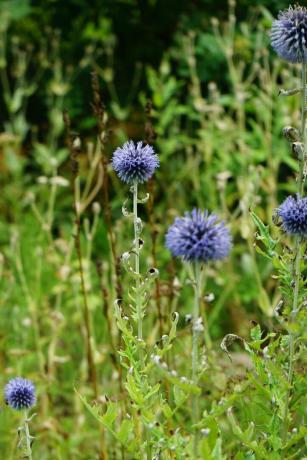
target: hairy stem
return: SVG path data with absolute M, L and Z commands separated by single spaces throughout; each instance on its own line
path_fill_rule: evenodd
M 31 442 L 31 438 L 29 430 L 28 419 L 28 413 L 29 412 L 25 411 L 24 416 L 24 429 L 25 437 L 26 451 L 26 455 L 28 460 L 32 460 L 32 453 Z
M 306 150 L 306 110 L 307 88 L 306 89 L 307 81 L 307 67 L 306 63 L 302 63 L 302 78 L 301 101 L 301 138 L 304 147 L 303 149 L 304 153 L 302 157 L 299 158 L 298 192 L 301 197 L 304 195 L 304 169 Z M 294 324 L 299 307 L 299 292 L 301 276 L 302 244 L 302 238 L 298 235 L 295 239 L 295 250 L 294 273 L 294 287 L 292 309 L 290 316 L 290 324 Z M 283 442 L 286 442 L 288 427 L 288 417 L 292 386 L 293 376 L 293 364 L 295 352 L 295 335 L 290 328 L 289 337 L 289 366 L 287 379 L 289 386 L 286 397 L 283 421 L 282 436 Z
M 199 352 L 198 348 L 199 344 L 199 327 L 198 323 L 200 311 L 201 284 L 201 267 L 199 262 L 195 262 L 195 280 L 194 303 L 193 313 L 192 330 L 192 379 L 194 384 L 197 384 L 197 377 L 199 365 Z M 197 395 L 193 395 L 192 404 L 192 418 L 193 424 L 198 423 L 199 419 L 199 403 Z M 193 451 L 195 458 L 197 458 L 198 442 L 198 435 L 197 430 L 194 436 Z
M 298 191 L 301 197 L 304 195 L 304 184 L 305 180 L 304 175 L 304 168 L 306 153 L 306 120 L 307 114 L 306 110 L 307 100 L 307 64 L 303 62 L 302 69 L 302 78 L 301 101 L 301 137 L 304 147 L 304 153 L 303 158 L 299 158 L 299 166 L 298 187 Z
M 133 186 L 133 205 L 134 227 L 134 239 L 135 259 L 135 263 L 136 283 L 135 287 L 136 305 L 137 322 L 138 334 L 138 339 L 141 340 L 143 339 L 142 324 L 142 309 L 139 292 L 140 290 L 140 273 L 139 262 L 140 258 L 139 231 L 139 226 L 138 209 L 137 204 L 138 206 L 138 185 L 136 180 Z

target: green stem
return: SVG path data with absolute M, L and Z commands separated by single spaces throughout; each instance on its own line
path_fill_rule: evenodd
M 195 280 L 194 303 L 193 313 L 192 330 L 192 379 L 194 384 L 197 384 L 198 380 L 199 356 L 199 352 L 198 348 L 199 344 L 199 336 L 200 332 L 198 323 L 200 311 L 201 283 L 201 266 L 199 262 L 195 262 Z M 197 395 L 193 395 L 192 402 L 192 416 L 193 426 L 199 422 L 199 399 Z M 193 453 L 195 458 L 197 458 L 198 444 L 198 431 L 196 431 L 194 436 L 193 449 Z
M 26 450 L 27 459 L 29 460 L 33 460 L 32 459 L 31 438 L 29 430 L 28 419 L 28 413 L 29 412 L 25 411 L 24 416 L 24 430 L 25 434 Z
M 212 348 L 212 342 L 211 337 L 209 331 L 209 324 L 206 310 L 207 306 L 202 304 L 201 299 L 201 294 L 202 290 L 204 290 L 206 286 L 206 279 L 204 275 L 206 274 L 202 273 L 200 275 L 200 282 L 199 280 L 200 285 L 199 290 L 200 288 L 199 297 L 199 303 L 201 310 L 201 316 L 203 320 L 204 336 L 205 345 L 207 353 L 209 353 Z
M 303 158 L 299 158 L 299 168 L 298 185 L 298 189 L 300 196 L 304 196 L 304 168 L 306 153 L 307 155 L 306 148 L 306 119 L 307 115 L 306 111 L 307 107 L 306 108 L 307 90 L 307 64 L 303 62 L 302 69 L 302 79 L 301 102 L 301 138 L 303 143 L 304 149 L 304 153 Z
M 304 167 L 306 151 L 306 105 L 307 87 L 306 89 L 307 81 L 307 67 L 306 63 L 303 63 L 302 68 L 302 79 L 301 102 L 301 139 L 303 143 L 303 149 L 304 153 L 302 157 L 299 158 L 298 192 L 301 197 L 304 195 Z M 294 286 L 292 310 L 290 316 L 290 327 L 295 321 L 299 306 L 299 292 L 301 276 L 302 244 L 301 238 L 298 234 L 295 239 L 295 251 L 294 274 Z M 283 419 L 282 438 L 284 444 L 286 442 L 288 429 L 288 417 L 293 377 L 293 364 L 295 352 L 295 339 L 294 334 L 290 328 L 289 337 L 289 366 L 287 379 L 288 381 L 289 388 L 286 395 L 285 406 Z
M 138 206 L 137 208 L 138 202 L 138 184 L 135 180 L 133 187 L 133 204 L 134 226 L 134 230 L 135 262 L 136 284 L 135 288 L 136 302 L 137 323 L 138 331 L 138 339 L 142 340 L 143 336 L 142 329 L 142 308 L 139 295 L 140 287 L 140 269 L 139 264 L 140 254 L 139 239 Z
M 194 383 L 197 379 L 198 361 L 198 344 L 199 332 L 197 329 L 197 322 L 198 322 L 200 307 L 199 309 L 200 291 L 200 265 L 197 261 L 195 264 L 195 292 L 194 299 L 193 318 L 193 322 L 192 326 L 193 330 L 192 343 L 192 377 Z

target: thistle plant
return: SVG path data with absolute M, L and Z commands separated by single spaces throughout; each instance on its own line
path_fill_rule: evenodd
M 259 458 L 275 459 L 284 458 L 300 458 L 304 451 L 304 438 L 306 430 L 301 422 L 304 416 L 301 410 L 302 398 L 306 391 L 306 384 L 297 366 L 304 348 L 303 339 L 304 318 L 302 309 L 306 296 L 306 282 L 302 275 L 304 264 L 303 254 L 306 243 L 307 209 L 304 191 L 306 152 L 306 59 L 307 9 L 296 5 L 279 14 L 278 19 L 273 22 L 271 37 L 272 45 L 280 57 L 291 63 L 301 64 L 302 70 L 301 87 L 279 91 L 281 96 L 301 95 L 301 125 L 299 130 L 287 125 L 282 132 L 291 144 L 291 150 L 298 160 L 297 192 L 295 196 L 289 196 L 277 207 L 273 221 L 279 224 L 283 234 L 281 238 L 273 238 L 269 229 L 254 212 L 250 213 L 258 231 L 255 238 L 261 243 L 255 249 L 270 261 L 276 272 L 275 278 L 279 280 L 280 296 L 279 301 L 275 308 L 275 318 L 284 333 L 279 330 L 266 332 L 257 324 L 251 331 L 250 342 L 232 334 L 225 337 L 221 345 L 222 349 L 228 352 L 228 346 L 236 339 L 240 340 L 251 359 L 253 366 L 244 385 L 239 385 L 230 399 L 225 398 L 217 408 L 211 412 L 210 418 L 226 410 L 228 420 L 234 434 L 247 451 Z M 249 425 L 244 429 L 233 411 L 233 405 L 244 410 Z M 239 400 L 235 401 L 240 393 L 249 399 L 251 405 L 250 410 L 245 410 Z M 284 244 L 284 238 L 289 239 L 290 243 Z
M 204 332 L 207 351 L 211 348 L 211 342 L 206 317 L 204 326 L 200 313 L 200 307 L 203 287 L 202 284 L 202 277 L 206 264 L 212 261 L 215 261 L 226 258 L 231 248 L 231 238 L 229 230 L 223 222 L 218 222 L 217 216 L 206 211 L 203 212 L 199 209 L 195 209 L 191 212 L 186 212 L 184 217 L 176 218 L 174 222 L 169 228 L 166 237 L 166 245 L 174 257 L 182 257 L 182 259 L 193 266 L 194 280 L 194 305 L 192 319 L 192 379 L 194 384 L 197 384 L 200 376 L 199 367 L 199 338 L 201 333 Z M 199 420 L 199 405 L 197 396 L 193 396 L 192 405 L 193 421 L 195 425 Z M 196 434 L 194 440 L 194 455 L 197 456 L 197 450 L 198 440 Z
M 135 293 L 135 313 L 137 322 L 138 336 L 138 340 L 143 341 L 142 323 L 144 315 L 144 309 L 141 303 L 140 290 L 140 237 L 142 229 L 142 224 L 141 220 L 138 216 L 138 204 L 140 201 L 138 197 L 138 185 L 146 181 L 151 178 L 155 170 L 159 165 L 159 160 L 152 147 L 139 142 L 136 144 L 132 141 L 128 141 L 121 147 L 117 149 L 114 153 L 112 161 L 112 166 L 122 181 L 131 185 L 131 191 L 133 195 L 133 213 L 134 235 L 134 244 L 133 251 L 135 255 L 135 274 L 136 278 Z
M 29 427 L 29 423 L 34 415 L 29 418 L 29 410 L 36 404 L 36 393 L 34 384 L 30 380 L 18 377 L 11 379 L 5 387 L 4 392 L 5 400 L 8 406 L 17 411 L 22 411 L 24 415 L 23 424 L 18 430 L 18 432 L 20 439 L 19 447 L 23 449 L 23 454 L 28 460 L 32 460 L 32 450 L 33 436 L 30 435 Z
M 273 23 L 271 33 L 271 42 L 272 46 L 280 57 L 285 60 L 292 63 L 306 63 L 307 59 L 307 9 L 298 5 L 290 6 L 287 10 L 280 12 L 277 19 Z
M 307 234 L 307 198 L 296 197 L 288 196 L 285 200 L 280 206 L 277 211 L 278 216 L 281 218 L 281 224 L 282 228 L 286 233 L 303 238 L 306 238 Z
M 305 245 L 307 224 L 307 203 L 305 198 L 303 198 L 304 192 L 306 156 L 307 146 L 306 132 L 307 88 L 307 8 L 296 5 L 280 13 L 277 20 L 273 22 L 271 34 L 271 40 L 272 46 L 280 57 L 289 62 L 301 64 L 301 87 L 296 91 L 291 91 L 291 94 L 300 93 L 301 99 L 301 124 L 298 136 L 299 140 L 292 143 L 292 150 L 297 156 L 298 162 L 297 195 L 296 199 L 289 196 L 277 210 L 282 222 L 282 226 L 286 233 L 294 236 L 294 258 L 293 271 L 294 275 L 292 303 L 292 307 L 289 318 L 290 319 L 289 334 L 289 358 L 288 379 L 289 389 L 287 393 L 284 413 L 283 430 L 283 440 L 286 440 L 288 425 L 288 415 L 289 405 L 293 376 L 293 363 L 295 354 L 296 338 L 292 329 L 304 298 L 305 284 L 301 277 L 303 249 Z
M 141 238 L 142 223 L 138 215 L 138 204 L 147 202 L 148 194 L 143 200 L 138 197 L 138 185 L 152 176 L 159 163 L 158 157 L 150 146 L 130 141 L 115 151 L 112 160 L 112 166 L 120 178 L 131 186 L 133 198 L 133 212 L 129 213 L 124 202 L 123 215 L 133 220 L 134 240 L 131 249 L 123 254 L 121 258 L 122 263 L 134 285 L 129 287 L 128 296 L 130 302 L 128 310 L 120 298 L 115 301 L 115 318 L 121 334 L 123 346 L 118 350 L 121 365 L 126 371 L 124 386 L 124 402 L 113 398 L 106 403 L 107 409 L 102 415 L 98 407 L 89 404 L 84 397 L 80 395 L 82 401 L 95 418 L 100 422 L 132 458 L 141 460 L 145 458 L 149 460 L 161 458 L 164 453 L 173 457 L 174 453 L 181 457 L 190 450 L 189 444 L 190 440 L 178 426 L 171 437 L 169 434 L 177 413 L 183 409 L 188 393 L 200 394 L 199 388 L 185 378 L 181 380 L 176 373 L 169 368 L 166 355 L 171 349 L 176 336 L 176 331 L 179 315 L 174 312 L 169 333 L 164 335 L 153 345 L 144 340 L 143 329 L 143 321 L 150 296 L 150 285 L 158 275 L 158 270 L 152 267 L 143 275 L 140 269 L 140 251 L 143 246 Z M 168 383 L 173 384 L 174 400 L 172 405 L 167 388 Z M 130 262 L 130 256 L 134 256 L 134 267 Z M 164 394 L 163 385 L 164 378 L 167 382 Z M 157 382 L 157 373 L 160 378 Z

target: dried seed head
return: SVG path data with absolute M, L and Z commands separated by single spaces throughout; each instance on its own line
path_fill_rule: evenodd
M 283 135 L 290 143 L 296 142 L 300 140 L 300 135 L 298 130 L 291 126 L 285 126 L 283 129 Z

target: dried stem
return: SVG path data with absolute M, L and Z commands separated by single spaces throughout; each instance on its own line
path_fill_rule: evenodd
M 117 298 L 122 298 L 122 287 L 120 281 L 120 260 L 117 255 L 116 246 L 116 239 L 113 230 L 111 209 L 109 195 L 109 179 L 107 165 L 108 167 L 108 161 L 103 154 L 101 158 L 102 172 L 103 175 L 102 180 L 102 186 L 104 206 L 103 207 L 111 251 L 115 275 L 115 285 Z M 92 87 L 94 100 L 92 105 L 93 111 L 97 121 L 97 126 L 99 134 L 98 141 L 102 152 L 105 143 L 108 138 L 108 134 L 106 120 L 106 111 L 101 97 L 100 90 L 99 80 L 97 72 L 94 70 L 92 73 Z
M 75 213 L 75 246 L 77 253 L 79 266 L 79 270 L 84 307 L 84 318 L 86 334 L 87 348 L 87 355 L 89 375 L 89 380 L 91 381 L 95 396 L 96 398 L 98 394 L 97 386 L 96 371 L 93 356 L 93 352 L 91 342 L 91 332 L 90 315 L 89 310 L 86 290 L 84 276 L 84 271 L 82 257 L 81 244 L 81 240 L 80 236 L 81 232 L 81 225 L 80 216 L 78 208 L 77 193 L 77 180 L 76 176 L 73 180 L 74 211 Z
M 100 288 L 102 296 L 103 302 L 103 314 L 107 322 L 110 339 L 111 349 L 112 347 L 112 352 L 110 355 L 112 361 L 118 373 L 119 377 L 119 383 L 120 391 L 123 395 L 124 390 L 122 380 L 122 368 L 119 363 L 118 358 L 117 360 L 118 353 L 115 341 L 112 332 L 112 324 L 109 313 L 109 293 L 107 289 L 103 283 L 103 269 L 101 261 L 97 261 L 96 267 L 100 282 Z
M 83 312 L 86 335 L 86 341 L 89 381 L 91 382 L 95 397 L 97 399 L 98 393 L 96 371 L 93 354 L 91 339 L 92 336 L 91 327 L 90 315 L 84 277 L 84 272 L 81 247 L 81 236 L 80 206 L 78 200 L 78 181 L 79 165 L 77 157 L 79 153 L 79 139 L 77 138 L 73 141 L 70 129 L 70 120 L 66 111 L 64 114 L 64 121 L 67 131 L 67 141 L 71 156 L 71 165 L 73 176 L 72 181 L 73 205 L 75 217 L 74 236 L 76 250 L 78 259 L 81 288 L 83 299 Z

